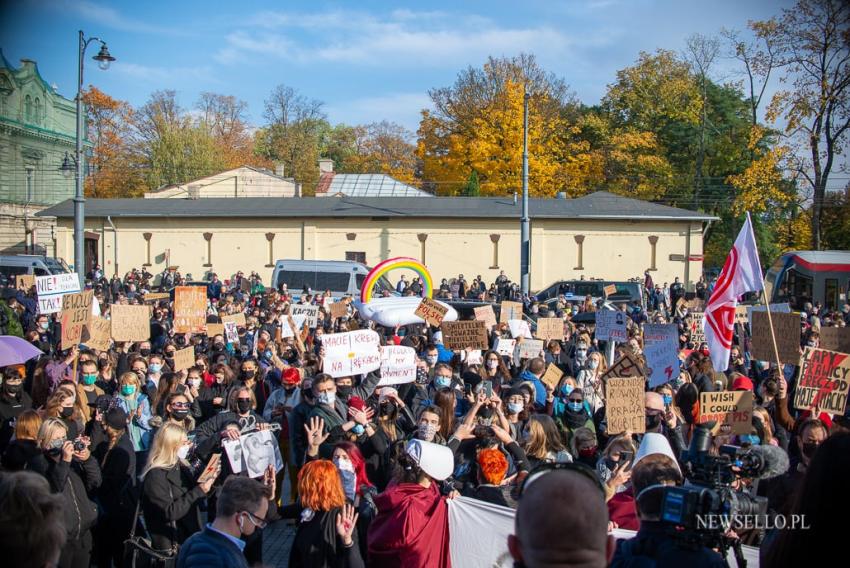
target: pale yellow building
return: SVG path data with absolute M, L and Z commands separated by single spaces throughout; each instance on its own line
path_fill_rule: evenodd
M 503 270 L 513 281 L 520 278 L 520 205 L 510 198 L 341 198 L 260 199 L 89 199 L 86 204 L 86 235 L 107 275 L 145 266 L 154 275 L 171 265 L 199 280 L 212 270 L 225 279 L 238 270 L 258 272 L 268 284 L 276 259 L 356 260 L 372 266 L 390 257 L 409 256 L 425 262 L 435 278 L 482 275 L 489 284 Z M 712 216 L 600 192 L 576 199 L 531 199 L 531 287 L 533 292 L 559 279 L 583 277 L 621 280 L 641 276 L 650 269 L 655 283 L 672 282 L 677 275 L 683 282 L 695 282 L 702 273 L 703 233 Z M 58 218 L 54 254 L 73 263 L 73 205 L 69 200 L 40 213 Z M 394 283 L 399 275 L 389 275 Z
M 165 186 L 144 194 L 145 199 L 174 199 L 272 197 L 297 197 L 299 193 L 298 184 L 291 178 L 285 178 L 282 166 L 275 172 L 251 166 L 243 166 L 181 184 L 176 184 Z

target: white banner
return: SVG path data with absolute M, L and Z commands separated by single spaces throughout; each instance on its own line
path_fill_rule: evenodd
M 302 315 L 306 316 L 307 325 L 311 328 L 316 328 L 318 323 L 318 318 L 319 306 L 306 304 L 292 304 L 290 307 L 290 314 L 293 316 L 293 320 L 297 315 Z
M 78 277 L 76 273 L 60 274 L 36 277 L 36 287 L 39 309 L 39 314 L 49 314 L 61 312 L 62 307 L 62 296 L 68 293 L 73 293 L 81 291 Z
M 508 321 L 508 325 L 510 330 L 511 336 L 514 338 L 527 338 L 531 340 L 532 336 L 528 322 L 524 320 L 512 320 L 514 319 Z
M 415 351 L 413 347 L 398 346 L 385 346 L 381 353 L 381 379 L 376 387 L 415 382 L 416 374 Z
M 513 356 L 514 350 L 516 343 L 516 339 L 499 338 L 495 346 L 495 350 L 499 355 L 504 356 Z
M 679 333 L 677 324 L 645 324 L 643 333 L 644 341 L 643 351 L 647 361 L 647 373 L 649 377 L 649 385 L 651 389 L 678 377 L 680 361 L 678 357 L 679 347 Z
M 367 373 L 381 367 L 380 340 L 379 334 L 371 330 L 358 330 L 350 332 L 322 335 L 322 345 L 325 349 L 324 366 L 324 371 L 335 378 Z

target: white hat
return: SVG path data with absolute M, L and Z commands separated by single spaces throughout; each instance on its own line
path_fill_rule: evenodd
M 454 469 L 454 456 L 452 451 L 448 447 L 437 444 L 416 439 L 408 441 L 405 452 L 414 459 L 422 470 L 429 476 L 435 480 L 442 481 L 451 475 Z
M 632 465 L 632 469 L 644 458 L 650 455 L 659 454 L 669 457 L 681 474 L 679 464 L 667 439 L 664 435 L 657 433 L 645 433 Z
M 382 402 L 388 398 L 388 394 L 394 394 L 398 397 L 398 391 L 392 387 L 389 386 L 378 389 L 379 395 L 379 402 Z
M 433 342 L 436 343 L 442 343 L 443 341 L 443 335 L 442 331 L 438 331 L 433 334 Z

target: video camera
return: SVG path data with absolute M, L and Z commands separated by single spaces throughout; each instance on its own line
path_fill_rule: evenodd
M 730 445 L 721 446 L 717 455 L 711 455 L 712 437 L 709 427 L 701 426 L 695 429 L 689 448 L 682 453 L 681 460 L 688 485 L 682 487 L 670 486 L 664 487 L 659 521 L 671 527 L 670 535 L 677 540 L 693 547 L 715 548 L 725 557 L 729 548 L 733 549 L 739 567 L 746 566 L 739 540 L 726 537 L 728 529 L 736 527 L 736 519 L 747 517 L 767 516 L 767 498 L 753 496 L 744 490 L 733 487 L 734 482 L 743 478 L 766 479 L 780 475 L 788 470 L 788 455 L 780 448 L 769 446 L 742 447 Z

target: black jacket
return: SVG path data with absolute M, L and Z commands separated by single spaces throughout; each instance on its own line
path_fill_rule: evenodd
M 108 441 L 95 449 L 94 453 L 96 458 L 101 466 L 102 483 L 96 495 L 106 517 L 130 518 L 134 513 L 135 502 L 136 456 L 130 436 L 126 431 L 111 450 L 108 449 Z
M 625 540 L 618 540 L 615 554 L 608 568 L 621 568 L 626 567 L 639 568 L 661 567 L 718 568 L 728 566 L 723 558 L 716 552 L 708 548 L 696 549 L 680 543 L 673 539 L 659 523 L 655 522 L 642 521 L 640 529 L 634 538 Z
M 169 469 L 155 468 L 147 472 L 144 479 L 142 494 L 142 509 L 147 529 L 152 541 L 152 546 L 158 550 L 168 550 L 175 544 L 180 544 L 202 528 L 201 514 L 199 506 L 205 495 L 200 486 L 195 482 L 189 469 L 178 464 Z
M 23 412 L 32 408 L 32 401 L 29 395 L 22 390 L 16 397 L 11 397 L 3 391 L 0 395 L 0 452 L 3 451 L 11 439 L 14 432 L 13 421 Z
M 75 459 L 70 463 L 61 459 L 57 462 L 40 453 L 29 464 L 28 468 L 40 473 L 46 477 L 53 493 L 61 493 L 64 500 L 64 511 L 66 528 L 69 540 L 78 540 L 96 523 L 98 514 L 96 504 L 88 497 L 101 485 L 101 471 L 97 462 L 92 456 L 83 463 Z
M 357 542 L 358 538 L 356 528 L 353 535 L 354 543 L 349 547 L 343 547 L 335 529 L 336 518 L 342 509 L 336 508 L 329 511 L 317 511 L 310 520 L 300 523 L 297 530 L 293 541 L 288 565 L 293 568 L 303 567 L 316 568 L 359 568 L 364 566 Z
M 26 440 L 16 439 L 9 443 L 2 455 L 2 469 L 9 471 L 17 471 L 29 469 L 29 463 L 42 453 L 36 442 L 32 440 Z

